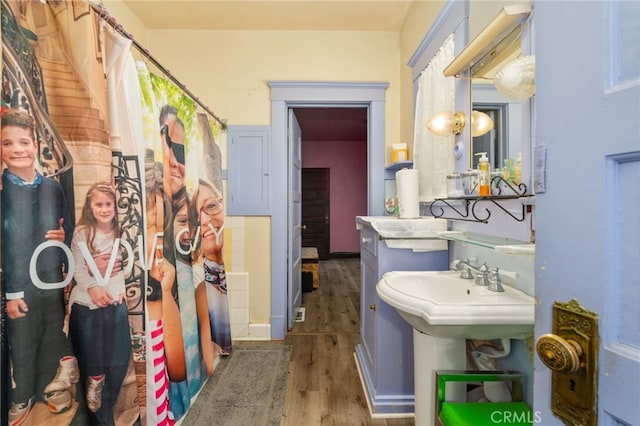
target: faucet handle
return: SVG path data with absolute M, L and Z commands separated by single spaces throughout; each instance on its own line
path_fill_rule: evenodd
M 478 285 L 484 286 L 488 286 L 490 283 L 489 279 L 490 271 L 485 261 L 478 269 L 478 274 L 476 275 L 476 279 L 475 283 Z
M 463 268 L 460 274 L 460 278 L 465 279 L 473 279 L 474 277 L 470 269 L 468 268 Z
M 488 290 L 498 292 L 504 292 L 504 290 L 499 273 L 499 268 L 496 267 L 495 269 L 491 270 L 490 269 L 490 273 L 493 277 L 493 279 L 489 278 L 489 285 Z
M 469 266 L 470 264 L 468 259 L 463 260 L 456 260 L 452 261 L 451 265 L 453 270 L 457 271 L 461 271 L 460 278 L 465 279 L 473 279 L 474 277 Z
M 449 266 L 451 270 L 461 270 L 465 269 L 465 264 L 469 264 L 469 259 L 463 259 L 465 260 L 459 259 L 456 259 L 452 260 Z

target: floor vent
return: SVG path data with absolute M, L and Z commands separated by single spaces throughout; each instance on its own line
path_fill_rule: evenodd
M 304 322 L 305 318 L 305 307 L 298 307 L 296 313 L 295 318 L 295 322 Z

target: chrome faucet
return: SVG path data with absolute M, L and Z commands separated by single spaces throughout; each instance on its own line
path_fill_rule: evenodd
M 480 266 L 476 266 L 472 265 L 468 259 L 458 261 L 454 261 L 452 264 L 456 270 L 461 270 L 460 278 L 467 279 L 473 279 L 475 274 L 475 282 L 477 285 L 481 285 L 485 286 L 489 285 L 489 269 L 485 262 Z
M 465 279 L 471 279 L 475 278 L 475 285 L 486 286 L 489 291 L 502 292 L 504 291 L 501 281 L 498 268 L 489 268 L 486 264 L 486 262 L 479 266 L 472 265 L 468 259 L 464 260 L 454 260 L 451 265 L 455 270 L 461 270 L 460 278 Z

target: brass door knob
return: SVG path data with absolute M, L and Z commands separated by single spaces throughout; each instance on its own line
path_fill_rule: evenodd
M 371 304 L 370 306 L 369 304 L 369 309 L 374 310 L 375 312 L 376 308 L 376 304 Z
M 583 351 L 579 343 L 571 339 L 566 339 L 554 334 L 546 334 L 539 337 L 536 342 L 536 348 L 538 355 L 544 364 L 551 370 L 562 373 L 574 373 L 578 371 L 580 367 L 580 361 Z

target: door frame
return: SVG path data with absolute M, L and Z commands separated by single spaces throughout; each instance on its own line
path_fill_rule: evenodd
M 288 299 L 287 288 L 291 273 L 287 265 L 289 243 L 287 230 L 289 221 L 287 200 L 288 196 L 287 155 L 289 147 L 287 141 L 288 109 L 298 107 L 364 107 L 368 109 L 367 190 L 368 215 L 383 215 L 384 199 L 385 104 L 385 92 L 389 84 L 385 82 L 334 82 L 268 81 L 271 92 L 271 110 L 272 148 L 271 152 L 272 172 L 271 200 L 272 204 L 271 231 L 271 339 L 284 339 L 288 329 Z

